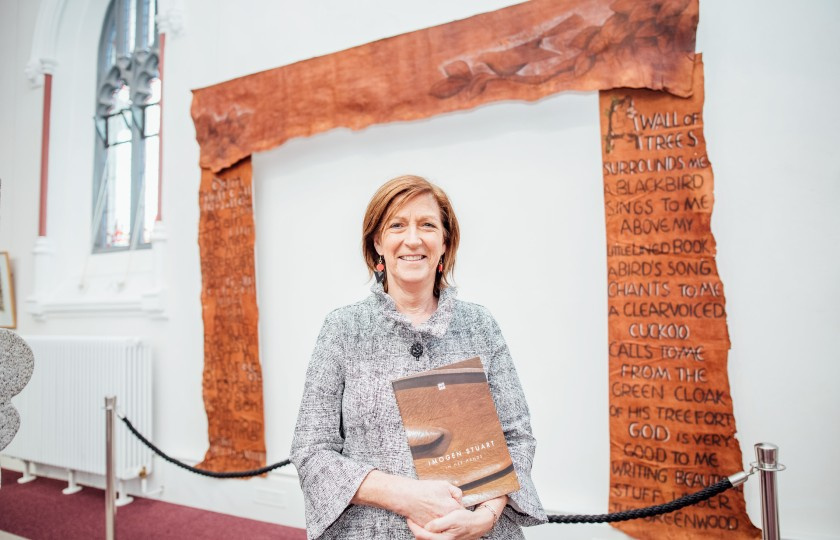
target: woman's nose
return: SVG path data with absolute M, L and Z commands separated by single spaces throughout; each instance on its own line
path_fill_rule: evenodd
M 408 227 L 407 234 L 405 241 L 407 245 L 420 245 L 420 240 L 419 231 L 414 227 Z

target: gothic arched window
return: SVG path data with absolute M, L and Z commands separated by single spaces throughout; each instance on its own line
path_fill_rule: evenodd
M 92 246 L 94 252 L 122 250 L 149 246 L 157 209 L 158 191 L 161 82 L 158 69 L 159 41 L 155 18 L 156 0 L 110 0 L 100 39 L 97 82 L 95 127 L 96 131 L 95 162 L 93 187 Z

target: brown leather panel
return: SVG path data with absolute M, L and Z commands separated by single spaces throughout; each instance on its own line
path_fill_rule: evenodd
M 254 228 L 252 198 L 252 161 L 248 158 L 217 174 L 203 169 L 199 195 L 200 212 L 199 241 L 202 276 L 202 305 L 205 359 L 203 377 L 203 392 L 208 421 L 209 448 L 199 468 L 216 471 L 234 471 L 258 468 L 266 464 L 264 432 L 262 381 L 258 341 L 258 312 L 256 298 L 254 261 Z
M 621 87 L 648 88 L 690 95 L 698 5 L 698 0 L 535 0 L 488 13 L 374 42 L 331 54 L 258 73 L 194 91 L 192 113 L 201 150 L 200 167 L 218 171 L 253 153 L 278 146 L 290 138 L 312 135 L 339 127 L 357 130 L 374 124 L 421 119 L 443 113 L 473 108 L 488 102 L 511 99 L 532 101 L 565 90 L 594 90 Z
M 611 447 L 610 512 L 659 504 L 698 490 L 744 468 L 736 430 L 727 371 L 729 343 L 723 287 L 715 261 L 715 241 L 710 229 L 714 178 L 707 155 L 703 129 L 704 88 L 702 63 L 698 54 L 693 93 L 689 99 L 649 90 L 616 89 L 600 93 L 600 104 L 608 262 L 610 435 Z M 760 538 L 747 516 L 741 488 L 726 492 L 702 504 L 660 517 L 614 524 L 624 532 L 639 539 Z

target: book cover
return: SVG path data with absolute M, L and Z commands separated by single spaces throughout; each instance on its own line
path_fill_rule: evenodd
M 393 388 L 411 451 L 418 478 L 450 481 L 463 491 L 463 505 L 470 506 L 519 490 L 519 484 L 480 359 L 476 357 L 392 381 Z

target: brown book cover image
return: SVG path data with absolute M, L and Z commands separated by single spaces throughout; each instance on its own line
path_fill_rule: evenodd
M 476 357 L 392 381 L 394 391 L 411 451 L 418 478 L 450 481 L 463 491 L 463 505 L 470 506 L 519 490 L 519 484 L 481 361 Z

